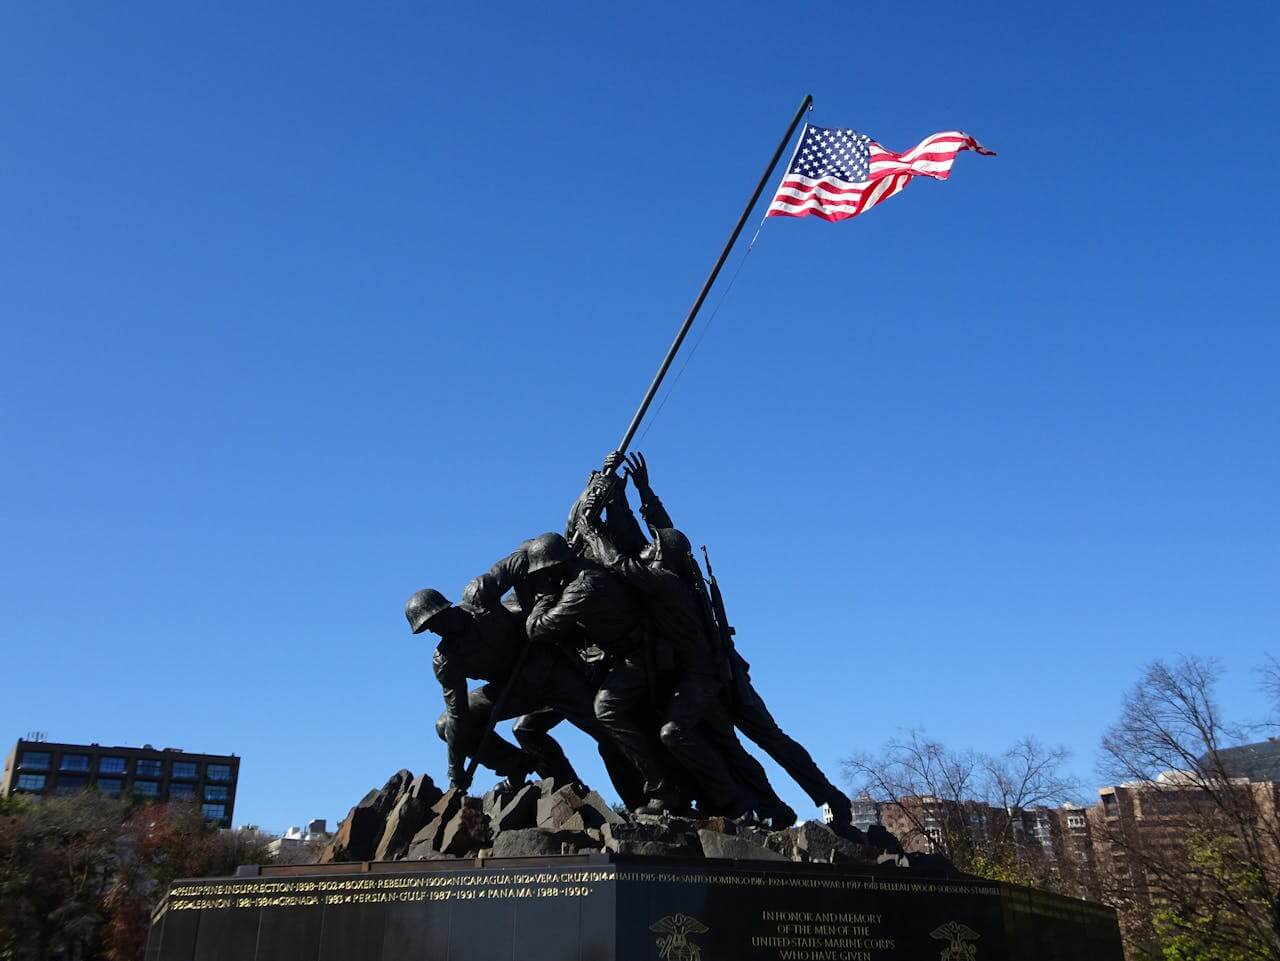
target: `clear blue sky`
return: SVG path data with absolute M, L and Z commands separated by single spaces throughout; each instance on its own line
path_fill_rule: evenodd
M 1250 671 L 1274 645 L 1280 612 L 1280 333 L 1276 322 L 1277 5 L 911 4 L 895 9 L 775 5 L 11 4 L 0 17 L 0 451 L 0 642 L 4 649 L 0 736 L 41 729 L 62 740 L 167 745 L 244 757 L 236 820 L 278 829 L 314 816 L 335 817 L 398 766 L 444 775 L 429 643 L 408 633 L 401 605 L 420 586 L 455 590 L 526 536 L 559 527 L 587 472 L 617 440 L 791 112 L 811 90 L 816 124 L 855 127 L 900 150 L 937 129 L 966 128 L 1001 156 L 960 155 L 950 183 L 922 182 L 856 221 L 773 220 L 644 444 L 657 490 L 696 543 L 710 544 L 746 654 L 775 713 L 834 776 L 840 758 L 917 724 L 956 747 L 998 750 L 1027 732 L 1072 748 L 1075 768 L 1091 787 L 1098 739 L 1145 661 L 1182 652 L 1220 656 L 1229 670 L 1222 700 L 1237 717 L 1262 713 Z M 570 737 L 588 779 L 604 783 L 590 751 Z M 798 788 L 771 767 L 786 798 L 811 813 Z

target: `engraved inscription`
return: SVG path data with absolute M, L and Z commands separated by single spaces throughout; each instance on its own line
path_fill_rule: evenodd
M 752 934 L 750 944 L 760 955 L 784 961 L 876 961 L 890 957 L 896 948 L 896 940 L 881 933 L 884 922 L 884 914 L 868 912 L 841 912 L 766 910 L 761 912 L 758 929 Z
M 317 880 L 293 879 L 207 883 L 180 885 L 170 891 L 169 909 L 175 911 L 226 908 L 255 909 L 331 905 L 575 897 L 589 897 L 599 882 L 613 880 L 613 872 L 595 870 L 564 872 L 507 872 L 488 874 L 449 874 L 328 879 Z
M 899 894 L 953 894 L 1000 897 L 998 885 L 956 884 L 944 881 L 918 880 L 898 880 L 869 877 L 798 877 L 785 875 L 717 874 L 706 874 L 636 870 L 620 870 L 616 875 L 617 881 L 631 881 L 761 888 L 784 888 L 800 890 L 818 889 Z

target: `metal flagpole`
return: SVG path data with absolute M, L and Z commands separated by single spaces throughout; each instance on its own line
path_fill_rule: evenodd
M 806 94 L 773 154 L 750 199 L 744 209 L 661 364 L 617 450 L 625 453 L 693 323 L 776 166 L 778 161 L 805 114 L 812 107 L 813 97 Z M 516 679 L 521 672 L 532 642 L 526 641 L 509 679 L 503 688 L 491 711 L 485 727 L 470 756 L 464 775 L 464 790 L 469 787 L 480 762 L 479 758 L 490 739 Z
M 625 453 L 657 392 L 676 354 L 679 350 L 718 275 L 774 170 L 778 161 L 805 114 L 812 107 L 813 97 L 807 93 L 772 156 L 751 197 L 744 209 L 662 362 L 617 449 Z

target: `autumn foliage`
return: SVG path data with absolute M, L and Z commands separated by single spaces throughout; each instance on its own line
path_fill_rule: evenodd
M 152 910 L 175 878 L 231 874 L 239 864 L 267 861 L 265 839 L 253 831 L 220 831 L 206 823 L 195 805 L 180 803 L 161 805 L 111 799 L 89 792 L 73 797 L 48 799 L 40 803 L 8 801 L 0 813 L 0 957 L 15 959 L 61 959 L 65 961 L 138 961 L 142 958 Z

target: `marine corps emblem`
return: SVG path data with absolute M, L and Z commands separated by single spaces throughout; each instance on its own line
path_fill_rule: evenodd
M 696 919 L 682 913 L 677 913 L 663 918 L 651 925 L 650 930 L 658 933 L 657 944 L 659 957 L 665 961 L 700 961 L 701 953 L 700 948 L 689 940 L 689 936 L 708 932 L 709 928 Z
M 940 961 L 976 961 L 976 945 L 967 942 L 975 941 L 980 937 L 977 932 L 965 925 L 952 921 L 940 926 L 931 933 L 931 937 L 948 942 L 946 946 L 939 955 Z

